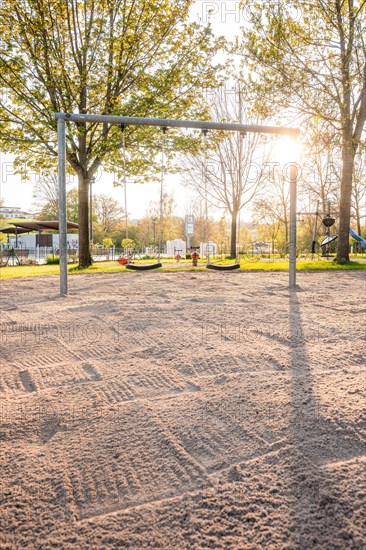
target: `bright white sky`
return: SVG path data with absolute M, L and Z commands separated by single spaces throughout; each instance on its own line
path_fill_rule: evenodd
M 208 16 L 210 17 L 213 30 L 217 35 L 223 35 L 230 39 L 239 32 L 240 25 L 245 24 L 245 13 L 240 10 L 237 1 L 227 0 L 223 2 L 197 0 L 191 9 L 191 20 L 207 23 Z M 13 168 L 13 156 L 0 153 L 0 165 L 1 169 L 0 180 L 0 198 L 4 200 L 4 206 L 19 207 L 24 210 L 29 211 L 34 210 L 33 186 L 37 174 L 30 174 L 30 181 L 21 181 L 20 175 L 14 175 Z M 144 215 L 151 201 L 156 201 L 159 196 L 159 183 L 152 183 L 142 185 L 132 184 L 128 185 L 128 211 L 130 219 L 139 219 Z M 186 208 L 189 203 L 189 191 L 179 183 L 179 175 L 165 177 L 165 192 L 173 193 L 177 206 L 177 215 L 186 215 Z M 113 176 L 109 174 L 105 174 L 94 184 L 94 192 L 98 194 L 104 193 L 111 196 L 120 202 L 124 207 L 124 192 L 122 188 L 114 188 L 113 183 Z

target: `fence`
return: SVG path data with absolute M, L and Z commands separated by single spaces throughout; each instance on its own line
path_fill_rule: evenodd
M 59 254 L 59 249 L 55 247 L 17 248 L 8 247 L 0 250 L 0 263 L 10 265 L 18 265 L 30 263 L 45 264 L 48 257 L 56 261 Z M 239 259 L 255 258 L 257 262 L 260 258 L 272 260 L 276 259 L 281 256 L 276 249 L 274 252 L 265 247 L 244 247 L 237 250 Z M 125 254 L 125 250 L 121 248 L 101 248 L 93 247 L 91 251 L 93 262 L 104 261 L 114 261 Z M 68 262 L 78 262 L 78 250 L 70 248 L 67 250 Z M 135 258 L 144 258 L 146 254 L 144 249 L 136 249 L 131 252 Z M 302 253 L 299 251 L 299 257 L 307 259 L 311 257 L 311 252 L 307 250 Z M 227 254 L 224 248 L 217 253 L 216 257 L 224 258 Z M 361 248 L 361 253 L 357 254 L 357 258 L 363 259 L 365 256 L 365 251 Z M 157 251 L 155 250 L 150 257 L 156 257 Z M 161 256 L 165 256 L 164 249 Z M 289 258 L 286 254 L 283 258 Z M 321 254 L 318 258 L 322 259 Z
M 44 264 L 48 258 L 55 260 L 59 257 L 59 251 L 58 247 L 54 247 L 40 246 L 42 247 L 30 248 L 21 247 L 19 248 L 11 247 L 0 249 L 0 263 L 11 265 L 15 265 L 31 263 Z M 116 260 L 124 253 L 123 249 L 117 249 L 113 247 L 108 249 L 93 247 L 91 251 L 93 261 L 101 261 Z M 78 249 L 74 248 L 68 248 L 67 251 L 68 262 L 78 262 Z M 142 251 L 136 251 L 136 254 L 140 254 L 143 255 Z
M 0 254 L 0 259 L 2 264 L 6 263 L 9 265 L 14 265 L 32 263 L 37 263 L 41 264 L 46 263 L 47 258 L 50 257 L 54 259 L 58 256 L 59 252 L 58 248 L 42 246 L 43 247 L 29 248 L 22 247 L 20 248 L 10 247 L 1 249 Z M 77 261 L 78 250 L 69 248 L 68 251 L 68 257 L 69 261 Z

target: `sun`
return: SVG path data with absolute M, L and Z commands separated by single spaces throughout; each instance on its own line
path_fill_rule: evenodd
M 301 144 L 295 139 L 286 136 L 278 138 L 275 142 L 271 153 L 272 161 L 283 165 L 299 161 L 301 153 Z

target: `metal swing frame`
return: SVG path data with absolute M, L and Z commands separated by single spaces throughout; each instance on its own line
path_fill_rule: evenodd
M 59 193 L 59 227 L 60 239 L 59 243 L 60 253 L 60 296 L 68 295 L 67 248 L 66 188 L 66 123 L 70 122 L 149 126 L 172 128 L 188 128 L 204 130 L 214 130 L 261 133 L 280 135 L 285 135 L 297 138 L 300 133 L 298 128 L 252 125 L 206 121 L 178 120 L 153 118 L 131 117 L 107 115 L 77 114 L 62 113 L 54 114 L 57 121 L 58 145 L 58 171 Z M 289 159 L 290 165 L 290 238 L 289 289 L 296 290 L 296 214 L 297 192 L 297 166 L 293 159 Z

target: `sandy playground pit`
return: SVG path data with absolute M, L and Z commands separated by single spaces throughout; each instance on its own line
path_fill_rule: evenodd
M 2 357 L 0 382 L 1 548 L 70 549 L 126 548 L 194 549 L 365 549 L 365 436 L 366 430 L 364 337 L 366 325 L 365 272 L 298 273 L 299 292 L 289 293 L 286 273 L 176 273 L 148 272 L 70 276 L 70 296 L 60 299 L 58 276 L 1 282 L 1 323 Z

